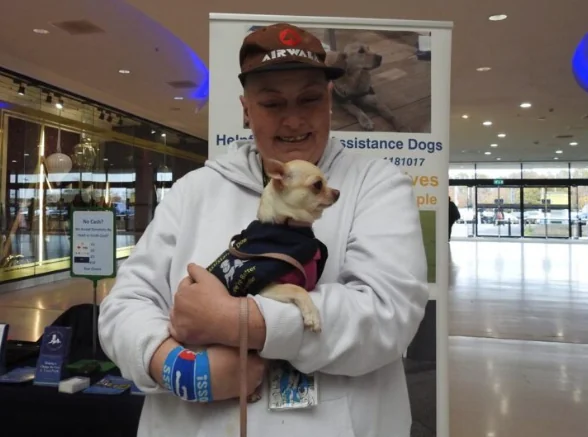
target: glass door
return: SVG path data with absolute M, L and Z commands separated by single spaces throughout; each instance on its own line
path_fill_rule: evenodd
M 547 238 L 570 238 L 570 191 L 569 187 L 556 187 L 544 186 L 542 187 L 525 187 L 523 192 L 524 206 L 523 216 L 525 224 L 524 229 L 524 237 Z
M 499 186 L 485 187 L 481 186 L 476 188 L 477 205 L 476 212 L 477 236 L 488 237 L 509 238 L 521 236 L 522 219 L 521 208 L 521 188 L 517 186 Z
M 571 225 L 572 237 L 576 239 L 588 239 L 588 186 L 573 186 L 571 189 Z
M 449 186 L 449 197 L 456 205 L 460 213 L 460 219 L 452 226 L 451 237 L 473 237 L 475 234 L 475 191 L 474 187 L 463 185 L 465 186 Z

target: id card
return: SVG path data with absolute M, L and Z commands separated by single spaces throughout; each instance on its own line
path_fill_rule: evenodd
M 318 404 L 318 388 L 316 374 L 304 374 L 298 371 L 286 361 L 275 361 L 270 364 L 269 373 L 269 410 L 280 410 L 309 408 Z

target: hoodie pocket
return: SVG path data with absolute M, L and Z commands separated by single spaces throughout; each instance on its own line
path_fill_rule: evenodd
M 351 414 L 347 397 L 345 396 L 340 398 L 328 401 L 321 402 L 321 407 L 325 410 L 326 416 L 330 418 L 329 422 L 331 423 L 331 432 L 334 431 L 333 436 L 340 437 L 356 437 L 353 427 L 353 422 L 351 418 Z M 334 429 L 332 424 L 338 424 Z
M 319 402 L 328 402 L 346 397 L 348 392 L 350 382 L 348 377 L 343 376 L 323 374 L 322 373 L 317 376 L 318 386 L 318 393 Z

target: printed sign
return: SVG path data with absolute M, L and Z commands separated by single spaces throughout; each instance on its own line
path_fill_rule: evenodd
M 71 246 L 70 250 L 71 266 L 71 276 L 92 279 L 108 278 L 116 276 L 116 224 L 114 211 L 107 209 L 75 210 L 74 208 L 71 221 Z

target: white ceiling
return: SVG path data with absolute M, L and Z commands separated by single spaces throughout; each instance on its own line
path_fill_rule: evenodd
M 210 3 L 185 0 L 100 0 L 62 0 L 55 2 L 22 0 L 11 3 L 10 14 L 0 15 L 0 66 L 12 69 L 140 116 L 203 138 L 207 137 L 207 109 L 194 90 L 177 90 L 168 85 L 169 81 L 190 80 L 200 84 L 203 79 L 195 54 L 208 63 L 208 12 L 256 13 L 293 15 L 379 17 L 454 21 L 451 97 L 451 162 L 495 161 L 498 156 L 504 161 L 552 161 L 556 156 L 563 161 L 588 160 L 588 95 L 574 81 L 571 69 L 571 59 L 574 48 L 588 30 L 588 2 L 584 0 L 531 0 L 475 2 L 475 9 L 470 0 L 413 0 L 409 2 L 345 2 L 301 0 L 294 2 L 216 0 Z M 52 22 L 86 19 L 106 31 L 100 34 L 72 36 L 53 26 Z M 508 14 L 507 20 L 492 23 L 487 17 L 494 14 Z M 33 33 L 33 27 L 51 30 L 46 36 Z M 520 102 L 532 102 L 532 108 L 521 109 Z M 491 66 L 489 72 L 477 72 L 476 67 Z M 132 74 L 120 75 L 118 69 L 130 69 Z M 490 119 L 494 124 L 488 128 L 481 124 Z M 574 138 L 558 139 L 558 135 L 572 135 Z M 508 135 L 503 139 L 496 137 L 501 131 Z M 184 101 L 175 101 L 174 96 L 184 96 Z M 575 148 L 568 144 L 573 141 L 580 143 Z M 469 114 L 469 119 L 462 119 L 461 114 Z M 489 148 L 492 143 L 498 143 L 498 148 Z

